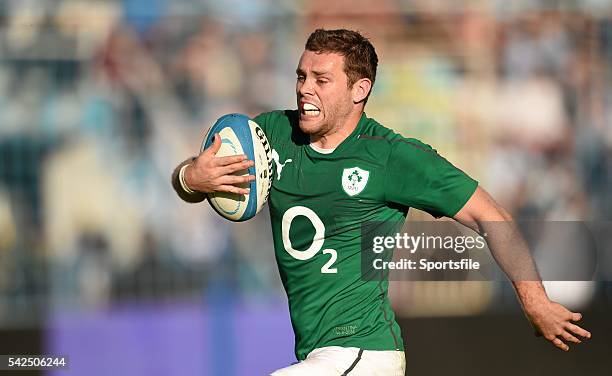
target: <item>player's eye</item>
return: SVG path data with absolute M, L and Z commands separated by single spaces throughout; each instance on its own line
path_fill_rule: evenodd
M 298 75 L 297 77 L 297 81 L 300 82 L 304 82 L 305 80 L 305 76 L 301 75 Z
M 327 84 L 329 81 L 326 79 L 319 79 L 318 78 L 317 83 L 321 85 L 323 84 Z

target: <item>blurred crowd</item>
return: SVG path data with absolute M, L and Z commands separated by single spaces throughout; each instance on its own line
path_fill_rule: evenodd
M 176 198 L 170 185 L 170 173 L 179 162 L 198 152 L 205 131 L 221 114 L 237 112 L 253 115 L 272 109 L 294 108 L 294 70 L 307 35 L 316 27 L 346 27 L 359 29 L 372 39 L 381 61 L 374 91 L 365 112 L 407 136 L 421 139 L 473 176 L 517 218 L 548 220 L 610 220 L 612 213 L 612 11 L 601 1 L 547 2 L 496 2 L 358 1 L 259 1 L 236 0 L 219 2 L 148 0 L 100 1 L 67 0 L 43 2 L 11 0 L 0 2 L 0 312 L 2 318 L 16 311 L 75 305 L 100 306 L 113 302 L 145 298 L 195 297 L 221 282 L 245 300 L 275 298 L 283 294 L 274 260 L 267 211 L 245 224 L 231 224 L 219 218 L 206 204 L 188 205 Z M 476 311 L 495 299 L 490 289 L 481 286 L 464 294 L 476 297 Z

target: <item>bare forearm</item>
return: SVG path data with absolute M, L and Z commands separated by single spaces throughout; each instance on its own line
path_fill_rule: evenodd
M 492 197 L 484 190 L 479 187 L 464 206 L 453 218 L 476 231 L 485 238 L 494 259 L 512 282 L 529 281 L 539 282 L 541 280 L 534 261 L 529 250 L 526 242 L 509 213 L 494 201 Z
M 487 234 L 486 238 L 491 253 L 500 267 L 511 281 L 515 289 L 518 298 L 524 310 L 529 310 L 548 300 L 545 290 L 541 282 L 540 276 L 527 244 L 524 238 L 508 213 L 504 211 L 500 213 L 502 221 L 488 222 L 482 222 L 477 224 L 480 234 Z
M 172 185 L 174 189 L 180 198 L 184 201 L 191 203 L 195 203 L 202 202 L 206 198 L 206 194 L 201 192 L 190 193 L 184 190 L 181 185 L 179 175 L 180 171 L 182 167 L 189 164 L 193 162 L 193 158 L 189 158 L 177 166 L 173 172 L 171 179 L 172 179 Z
M 531 253 L 525 240 L 514 222 L 509 215 L 505 215 L 498 221 L 477 221 L 479 231 L 482 235 L 486 234 L 487 243 L 492 255 L 498 264 L 516 288 L 523 289 L 528 285 L 531 290 L 535 286 L 541 286 L 541 279 Z
M 514 281 L 512 282 L 518 297 L 524 309 L 528 308 L 540 302 L 548 299 L 547 295 L 541 281 Z

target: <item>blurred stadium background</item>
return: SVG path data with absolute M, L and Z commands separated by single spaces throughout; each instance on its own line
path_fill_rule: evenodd
M 294 108 L 294 71 L 306 37 L 315 27 L 347 27 L 361 30 L 372 39 L 381 60 L 378 79 L 366 113 L 405 135 L 422 139 L 481 182 L 517 219 L 610 221 L 612 214 L 612 7 L 608 0 L 454 1 L 386 0 L 382 1 L 158 0 L 90 1 L 78 0 L 0 0 L 0 354 L 68 354 L 71 370 L 48 373 L 54 375 L 260 375 L 293 362 L 293 340 L 285 299 L 274 260 L 267 211 L 248 223 L 236 225 L 221 220 L 205 205 L 187 205 L 176 198 L 168 181 L 174 165 L 196 152 L 206 129 L 220 115 L 234 111 L 253 115 L 270 109 Z M 611 348 L 612 283 L 577 283 L 549 287 L 555 298 L 587 313 L 585 326 L 594 332 L 593 341 L 563 355 L 533 336 L 508 283 L 412 283 L 392 283 L 391 296 L 405 335 L 409 374 L 472 374 L 525 375 L 606 374 Z M 412 219 L 427 218 L 423 213 L 412 213 Z

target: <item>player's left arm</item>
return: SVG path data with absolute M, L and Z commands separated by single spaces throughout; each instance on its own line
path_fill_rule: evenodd
M 525 314 L 536 330 L 536 334 L 543 336 L 563 351 L 569 351 L 569 346 L 564 342 L 581 343 L 577 336 L 588 339 L 592 334 L 572 322 L 578 322 L 582 317 L 581 313 L 572 312 L 561 305 L 550 300 L 545 291 L 535 264 L 525 241 L 514 222 L 510 214 L 494 201 L 492 197 L 483 189 L 478 187 L 466 204 L 452 217 L 457 221 L 471 228 L 482 235 L 486 234 L 487 243 L 492 254 L 496 261 L 512 282 L 522 306 Z

